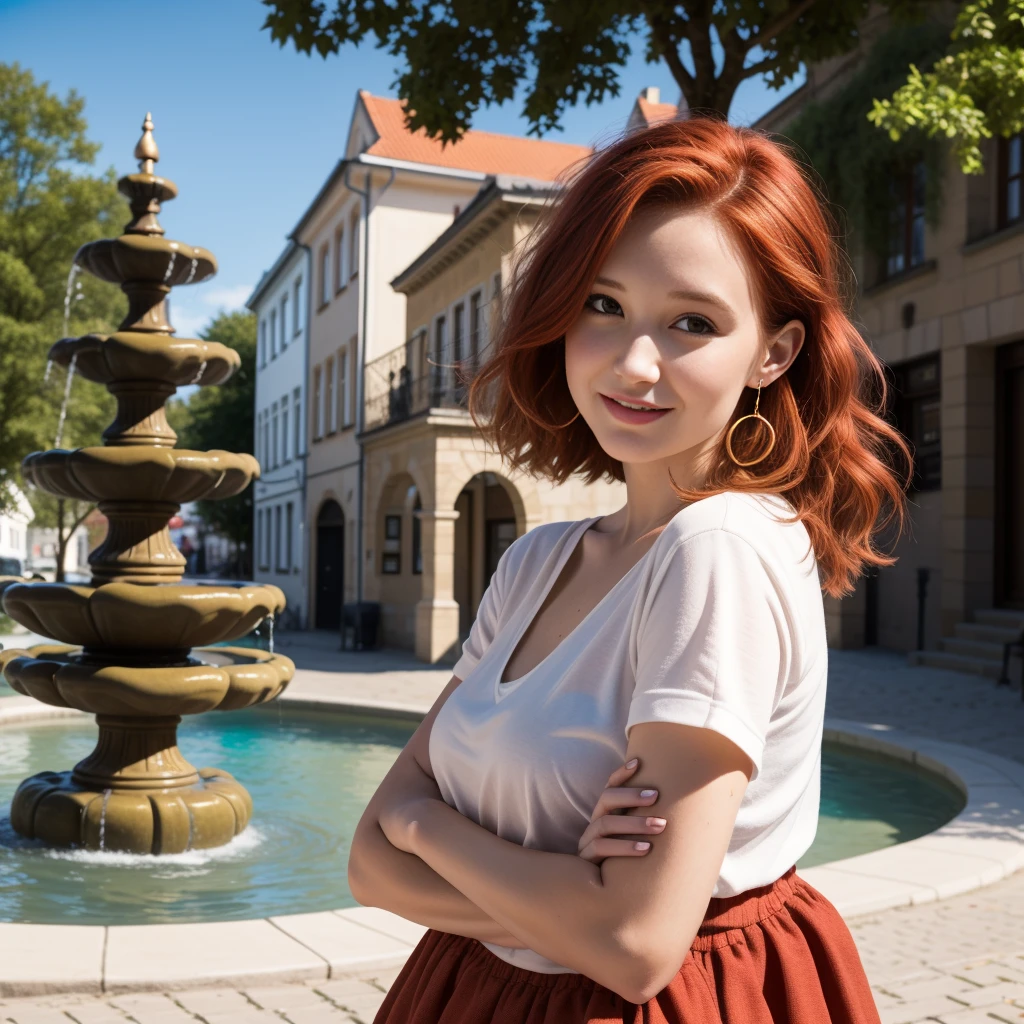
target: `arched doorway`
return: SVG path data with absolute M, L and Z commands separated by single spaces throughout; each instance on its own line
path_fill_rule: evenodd
M 320 509 L 317 521 L 316 606 L 315 625 L 317 629 L 339 630 L 344 590 L 343 564 L 344 548 L 344 514 L 339 504 L 333 500 L 327 500 Z
M 458 495 L 454 508 L 460 513 L 455 523 L 453 582 L 455 599 L 459 606 L 459 627 L 460 639 L 467 637 L 482 596 L 502 554 L 519 535 L 514 504 L 507 488 L 514 486 L 491 471 L 475 474 Z

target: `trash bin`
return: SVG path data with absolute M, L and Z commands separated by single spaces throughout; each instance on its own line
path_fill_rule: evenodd
M 376 648 L 380 614 L 380 604 L 376 602 L 349 602 L 342 606 L 342 637 L 341 650 L 371 650 Z

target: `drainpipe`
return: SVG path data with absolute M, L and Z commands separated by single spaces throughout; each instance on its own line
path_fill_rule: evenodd
M 307 426 L 310 420 L 308 404 L 308 375 L 310 355 L 310 342 L 312 299 L 313 290 L 312 285 L 313 261 L 312 248 L 292 237 L 295 244 L 306 252 L 306 269 L 304 275 L 307 296 L 304 332 L 304 357 L 301 389 L 302 403 L 302 424 L 296 428 L 300 429 L 303 442 L 301 456 L 301 512 L 299 520 L 302 537 L 301 547 L 303 570 L 306 581 L 304 606 L 303 610 L 304 628 L 309 628 L 309 610 L 311 606 L 311 592 L 313 576 L 310 560 L 310 535 L 311 531 L 307 522 L 307 466 L 309 446 L 307 432 Z
M 364 190 L 352 186 L 349 176 L 352 166 L 351 162 L 345 169 L 344 181 L 347 188 L 361 197 L 363 201 L 362 317 L 362 324 L 357 339 L 356 368 L 356 434 L 357 440 L 364 429 L 364 368 L 368 329 L 370 263 L 369 258 L 369 220 L 371 209 L 372 169 L 367 169 Z M 359 451 L 356 520 L 357 582 L 357 608 L 353 644 L 356 649 L 362 649 L 362 627 L 363 621 L 362 606 L 364 593 L 363 569 L 365 558 L 363 531 L 364 509 L 365 452 L 362 442 L 358 440 Z M 378 194 L 378 201 L 395 180 L 396 170 L 391 166 L 388 180 Z

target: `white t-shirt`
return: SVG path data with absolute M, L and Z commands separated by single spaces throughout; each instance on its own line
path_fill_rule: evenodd
M 583 533 L 597 518 L 540 525 L 516 540 L 501 556 L 453 673 L 462 680 L 437 714 L 430 733 L 429 758 L 442 796 L 449 805 L 502 838 L 528 848 L 573 855 L 610 773 L 625 761 L 629 728 L 640 722 L 665 721 L 710 728 L 727 737 L 748 754 L 754 766 L 712 896 L 731 896 L 774 881 L 799 859 L 815 838 L 819 811 L 821 742 L 826 691 L 827 652 L 822 595 L 815 558 L 804 524 L 779 521 L 794 514 L 790 504 L 776 495 L 727 492 L 694 503 L 678 511 L 650 548 L 543 661 L 518 679 L 500 684 L 505 665 Z M 483 943 L 508 963 L 542 973 L 578 973 L 531 951 Z

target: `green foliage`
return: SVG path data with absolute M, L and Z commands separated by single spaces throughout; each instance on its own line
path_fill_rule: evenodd
M 99 147 L 87 140 L 83 101 L 73 90 L 62 100 L 17 64 L 0 64 L 0 475 L 13 475 L 26 453 L 54 446 L 67 375 L 55 367 L 44 384 L 47 351 L 64 332 L 65 294 L 73 256 L 82 243 L 118 233 L 130 216 L 126 201 L 117 193 L 113 169 L 95 177 L 87 173 Z M 114 331 L 126 312 L 126 300 L 117 287 L 83 275 L 68 310 L 68 334 Z M 115 401 L 102 387 L 79 378 L 74 380 L 61 444 L 72 447 L 94 443 L 114 414 Z M 37 525 L 54 525 L 46 496 L 29 493 L 37 509 Z
M 826 99 L 809 103 L 784 130 L 784 136 L 798 147 L 796 155 L 815 172 L 839 220 L 850 250 L 862 244 L 870 251 L 883 256 L 887 243 L 890 180 L 906 172 L 922 158 L 926 166 L 926 217 L 934 226 L 939 216 L 944 165 L 942 148 L 937 140 L 929 140 L 921 132 L 909 132 L 897 141 L 877 131 L 867 120 L 874 96 L 882 89 L 894 87 L 912 61 L 928 60 L 943 50 L 949 28 L 932 22 L 892 27 L 876 41 L 854 75 Z
M 951 140 L 962 171 L 966 174 L 983 173 L 982 140 L 997 135 L 1010 136 L 1024 130 L 1024 0 L 979 0 L 960 6 L 947 51 L 932 63 L 932 71 L 922 73 L 914 63 L 904 84 L 887 100 L 875 100 L 868 118 L 895 140 L 913 129 Z
M 411 129 L 424 128 L 430 136 L 452 143 L 462 136 L 479 107 L 504 103 L 525 87 L 524 114 L 534 135 L 558 128 L 563 111 L 581 101 L 589 105 L 620 94 L 620 72 L 632 53 L 627 37 L 640 28 L 646 32 L 645 57 L 651 64 L 664 59 L 691 109 L 726 116 L 738 86 L 747 78 L 763 75 L 770 88 L 782 88 L 803 64 L 847 53 L 858 43 L 858 27 L 870 8 L 867 0 L 749 0 L 681 5 L 673 0 L 589 0 L 585 3 L 550 0 L 302 0 L 262 0 L 269 9 L 264 26 L 281 46 L 291 40 L 300 52 L 327 55 L 369 37 L 405 66 L 393 84 L 408 106 L 407 121 Z M 936 0 L 881 0 L 895 18 L 915 17 L 935 5 Z M 718 60 L 712 46 L 713 37 L 721 44 Z
M 172 403 L 170 422 L 179 435 L 177 447 L 195 450 L 218 449 L 252 454 L 256 366 L 257 324 L 255 313 L 247 312 L 220 313 L 200 336 L 206 340 L 216 341 L 236 350 L 241 358 L 241 368 L 223 386 L 200 389 L 193 394 L 185 407 L 180 403 Z M 251 484 L 241 495 L 221 501 L 201 501 L 197 503 L 198 514 L 213 529 L 251 551 L 252 533 L 252 488 Z

